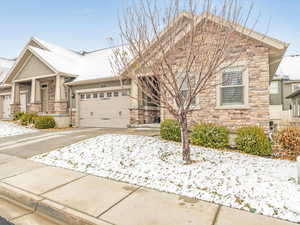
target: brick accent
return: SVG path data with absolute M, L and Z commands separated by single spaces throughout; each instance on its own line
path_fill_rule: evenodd
M 21 111 L 21 105 L 19 104 L 12 104 L 10 105 L 11 111 L 11 115 L 13 115 L 13 114 Z
M 62 101 L 58 102 L 54 102 L 54 109 L 55 113 L 60 113 L 64 114 L 67 113 L 68 107 L 68 102 L 66 101 Z
M 41 103 L 31 103 L 28 107 L 28 112 L 35 112 L 36 113 L 41 112 Z
M 155 118 L 160 117 L 160 109 L 156 110 L 138 109 L 130 109 L 130 124 L 134 125 L 141 124 L 150 124 L 155 122 Z

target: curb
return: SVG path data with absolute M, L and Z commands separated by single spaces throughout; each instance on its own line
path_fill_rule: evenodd
M 101 220 L 78 211 L 49 200 L 42 197 L 14 187 L 5 183 L 0 182 L 0 198 L 1 198 L 16 205 L 29 210 L 54 222 L 63 225 L 108 225 L 111 224 Z

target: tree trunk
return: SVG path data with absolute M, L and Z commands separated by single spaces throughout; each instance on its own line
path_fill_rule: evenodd
M 187 115 L 182 115 L 180 120 L 181 130 L 181 138 L 183 150 L 183 160 L 185 164 L 190 164 L 191 162 L 190 151 L 190 147 L 188 134 L 188 130 Z

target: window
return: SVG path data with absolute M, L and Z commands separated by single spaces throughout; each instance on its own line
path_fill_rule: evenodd
M 99 93 L 99 97 L 102 98 L 104 98 L 104 93 Z
M 220 90 L 220 105 L 224 106 L 229 105 L 244 105 L 245 103 L 244 99 L 245 99 L 244 93 L 245 85 L 245 81 L 243 77 L 243 68 L 240 67 L 236 67 L 236 68 L 228 70 L 223 72 L 221 81 L 222 79 Z
M 98 98 L 98 94 L 96 93 L 94 93 L 93 96 L 94 99 Z
M 279 82 L 277 81 L 272 81 L 270 85 L 270 94 L 278 94 L 279 92 Z
M 130 94 L 129 91 L 130 90 L 122 90 L 122 96 L 128 96 Z
M 300 89 L 300 84 L 293 84 L 293 92 Z
M 118 97 L 119 96 L 119 92 L 116 91 L 113 93 L 114 97 Z
M 85 94 L 81 94 L 80 97 L 81 100 L 84 100 L 85 98 Z
M 87 94 L 86 95 L 86 99 L 90 99 L 91 98 L 91 94 L 89 93 Z
M 107 97 L 112 97 L 112 92 L 107 92 Z
M 179 84 L 180 86 L 182 83 L 181 89 L 181 94 L 184 99 L 187 98 L 187 97 L 189 93 L 188 85 L 188 81 L 186 78 L 183 83 L 182 82 L 183 79 L 185 78 L 184 75 L 179 74 L 177 80 L 178 82 L 178 86 Z M 190 76 L 190 78 L 192 86 L 195 85 L 195 78 L 194 76 Z M 193 98 L 191 104 L 191 106 L 195 106 L 196 104 L 196 98 Z

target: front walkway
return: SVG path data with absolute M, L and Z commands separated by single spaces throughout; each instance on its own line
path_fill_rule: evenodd
M 21 209 L 5 200 L 0 200 L 0 216 L 5 217 L 17 225 L 35 225 L 39 224 L 48 225 L 55 225 L 55 223 L 44 219 L 40 215 L 50 215 L 51 219 L 55 219 L 66 222 L 64 224 L 98 224 L 106 225 L 110 224 L 123 225 L 200 225 L 251 225 L 255 224 L 264 225 L 292 225 L 292 223 L 272 218 L 225 207 L 198 200 L 183 197 L 178 195 L 170 194 L 107 179 L 84 174 L 64 169 L 46 166 L 38 163 L 1 154 L 0 155 L 0 198 L 15 198 L 14 201 L 21 201 L 26 202 L 28 209 Z M 82 218 L 88 219 L 94 223 L 68 223 L 65 221 L 71 219 L 79 215 Z M 29 197 L 23 196 L 31 196 L 29 201 Z
M 149 136 L 158 135 L 158 131 L 151 129 L 132 129 L 94 128 L 73 128 L 69 129 L 62 129 L 43 131 L 15 136 L 5 137 L 0 138 L 0 153 L 23 158 L 29 158 L 36 155 L 52 151 L 72 144 L 80 141 L 100 135 L 105 134 L 133 134 Z

